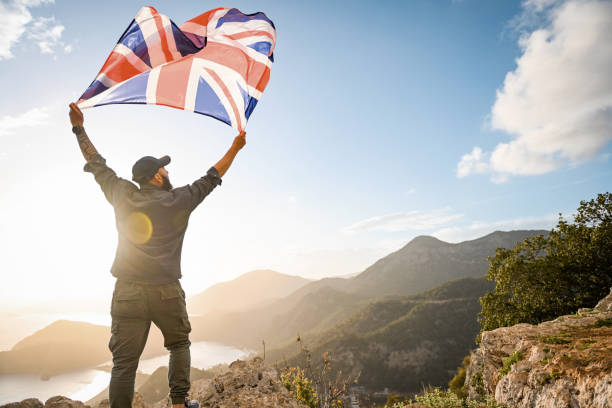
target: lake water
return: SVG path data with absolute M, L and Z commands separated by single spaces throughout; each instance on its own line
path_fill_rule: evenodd
M 95 396 L 107 387 L 110 379 L 110 373 L 100 370 L 86 369 L 55 376 L 46 381 L 42 381 L 38 375 L 8 375 L 0 376 L 0 405 L 11 402 L 20 401 L 26 398 L 37 398 L 44 402 L 49 398 L 56 395 L 63 395 L 75 400 L 86 401 Z M 239 358 L 243 359 L 249 354 L 249 350 L 242 350 L 212 342 L 193 342 L 191 346 L 192 366 L 201 369 L 209 368 L 219 363 L 229 363 Z M 168 354 L 140 361 L 139 370 L 149 375 L 159 367 L 168 365 Z
M 0 405 L 33 397 L 43 401 L 55 395 L 63 395 L 76 400 L 85 401 L 95 396 L 108 385 L 110 378 L 110 373 L 93 369 L 86 369 L 55 376 L 44 382 L 36 375 L 20 374 L 0 376 Z M 10 350 L 15 343 L 57 320 L 83 321 L 95 324 L 110 326 L 110 315 L 94 313 L 46 314 L 17 314 L 1 313 L 0 340 L 0 350 Z M 212 342 L 193 342 L 191 346 L 192 366 L 201 369 L 209 368 L 220 363 L 229 363 L 239 358 L 244 358 L 249 354 L 249 350 L 241 350 L 218 343 Z M 159 367 L 168 365 L 168 354 L 141 361 L 139 365 L 139 371 L 150 374 Z M 112 365 L 110 361 L 105 365 Z

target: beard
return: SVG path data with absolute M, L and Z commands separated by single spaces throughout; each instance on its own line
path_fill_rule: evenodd
M 167 191 L 170 191 L 173 187 L 169 180 L 169 178 L 165 176 L 162 176 L 163 182 L 161 188 Z

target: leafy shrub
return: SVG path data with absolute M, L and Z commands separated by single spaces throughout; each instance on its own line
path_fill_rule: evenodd
M 484 401 L 476 401 L 469 398 L 459 398 L 456 394 L 449 390 L 443 391 L 438 388 L 434 388 L 433 390 L 424 392 L 423 395 L 417 396 L 416 395 L 414 403 L 417 403 L 428 407 L 437 408 L 479 408 L 483 407 L 488 408 L 503 408 L 504 406 L 496 402 L 492 396 L 487 396 Z M 404 408 L 413 402 L 401 402 L 393 405 L 392 408 Z
M 562 315 L 571 314 L 582 308 L 592 307 L 605 296 L 612 285 L 612 202 L 612 194 L 606 192 L 587 202 L 582 200 L 572 224 L 560 217 L 557 225 L 546 237 L 541 235 L 528 238 L 516 244 L 513 249 L 498 248 L 494 257 L 489 258 L 491 262 L 487 278 L 495 283 L 495 290 L 480 299 L 482 309 L 480 314 L 482 331 L 523 323 L 536 324 Z
M 281 380 L 286 389 L 292 393 L 297 400 L 303 402 L 311 408 L 318 408 L 318 399 L 312 382 L 306 377 L 302 368 L 298 367 L 287 367 L 281 375 Z

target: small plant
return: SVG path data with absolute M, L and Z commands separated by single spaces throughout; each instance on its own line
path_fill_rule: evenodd
M 571 340 L 570 340 L 566 338 L 571 337 L 571 335 L 566 333 L 565 333 L 560 334 L 547 336 L 539 336 L 539 340 L 547 344 L 566 344 L 571 343 Z
M 592 328 L 611 327 L 612 325 L 612 318 L 608 318 L 604 319 L 599 318 L 594 324 L 585 326 L 587 328 Z
M 308 348 L 302 344 L 299 334 L 297 340 L 298 345 L 305 356 L 305 363 L 304 368 L 298 367 L 286 367 L 281 377 L 283 384 L 298 400 L 303 402 L 311 408 L 340 408 L 344 407 L 343 399 L 349 392 L 349 386 L 354 383 L 357 383 L 357 378 L 347 377 L 342 377 L 342 371 L 337 371 L 335 377 L 331 377 L 331 369 L 332 361 L 329 351 L 322 354 L 322 362 L 319 368 L 314 368 L 311 363 L 311 354 Z
M 514 351 L 509 357 L 503 359 L 503 365 L 499 372 L 502 376 L 508 374 L 513 364 L 523 359 L 523 355 L 521 351 L 519 350 Z
M 546 347 L 542 349 L 545 354 L 544 358 L 540 361 L 541 366 L 542 365 L 545 365 L 549 363 L 554 355 L 553 353 L 550 353 L 550 348 Z
M 553 380 L 560 378 L 561 374 L 561 373 L 555 370 L 554 370 L 550 373 L 543 373 L 543 375 L 539 378 L 538 383 L 542 386 L 543 386 L 549 383 Z
M 543 386 L 549 383 L 551 379 L 551 377 L 549 373 L 543 373 L 541 377 L 538 380 L 538 384 L 542 386 Z
M 303 402 L 311 408 L 318 408 L 318 399 L 312 382 L 306 377 L 302 368 L 298 367 L 287 367 L 281 375 L 281 379 L 282 383 L 288 391 L 292 393 L 297 400 Z
M 591 339 L 587 339 L 583 341 L 583 344 L 576 346 L 577 349 L 582 351 L 583 350 L 587 349 L 592 344 L 596 343 L 596 340 Z
M 486 394 L 486 390 L 485 390 L 483 378 L 482 371 L 479 371 L 472 377 L 471 382 L 471 386 L 474 387 L 474 391 L 480 396 L 482 396 Z

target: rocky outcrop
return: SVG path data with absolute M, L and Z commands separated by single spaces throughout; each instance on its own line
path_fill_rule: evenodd
M 15 402 L 7 404 L 0 406 L 0 408 L 43 408 L 43 403 L 39 400 L 35 398 L 30 398 L 24 400 L 20 402 Z
M 482 333 L 480 347 L 472 352 L 465 383 L 471 398 L 477 398 L 486 393 L 493 394 L 497 401 L 513 408 L 612 408 L 612 291 L 593 309 L 581 309 L 574 315 L 567 315 L 539 325 L 520 324 L 510 327 L 505 327 Z
M 289 408 L 307 408 L 304 404 L 297 401 L 282 384 L 276 369 L 265 364 L 259 356 L 247 361 L 237 360 L 230 364 L 228 371 L 213 378 L 193 381 L 191 387 L 189 398 L 199 400 L 201 407 L 218 408 L 274 408 L 278 407 Z M 74 401 L 61 395 L 49 399 L 44 404 L 37 399 L 29 399 L 0 406 L 0 408 L 92 408 L 79 401 Z M 135 392 L 132 408 L 171 408 L 169 396 L 154 404 L 147 404 L 142 395 Z M 109 403 L 108 399 L 104 399 L 94 408 L 109 408 Z
M 80 401 L 75 401 L 63 396 L 55 396 L 48 399 L 44 404 L 39 400 L 35 398 L 26 399 L 20 402 L 15 402 L 0 406 L 0 408 L 69 408 L 90 408 L 89 406 L 84 404 Z
M 266 365 L 259 356 L 247 361 L 237 360 L 230 364 L 228 372 L 207 380 L 200 380 L 192 383 L 189 399 L 194 399 L 200 402 L 201 407 L 220 408 L 232 408 L 236 407 L 247 408 L 271 408 L 275 407 L 298 408 L 305 408 L 306 406 L 295 399 L 281 383 L 276 369 Z M 170 407 L 170 401 L 166 399 L 155 404 L 154 408 L 165 408 Z

